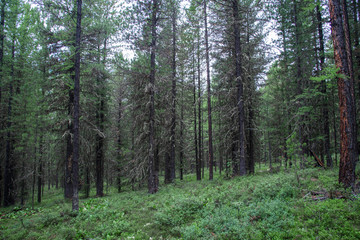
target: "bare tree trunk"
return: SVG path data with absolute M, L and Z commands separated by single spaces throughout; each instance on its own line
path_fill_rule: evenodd
M 180 150 L 179 154 L 180 166 L 180 180 L 183 180 L 184 168 L 184 99 L 184 72 L 182 67 L 181 80 L 181 87 L 182 85 L 181 92 L 181 99 L 180 126 Z
M 35 192 L 36 176 L 37 168 L 36 170 L 37 156 L 37 148 L 38 130 L 38 124 L 36 120 L 35 137 L 34 146 L 34 157 L 33 168 L 32 185 L 32 207 L 34 210 L 35 198 Z
M 73 141 L 73 151 L 72 178 L 73 189 L 72 206 L 72 211 L 79 211 L 79 198 L 78 194 L 79 180 L 79 168 L 78 164 L 79 160 L 79 132 L 80 98 L 80 59 L 81 29 L 82 7 L 82 0 L 77 0 L 77 20 L 76 24 L 75 47 L 75 64 L 74 68 L 75 72 L 74 93 L 74 114 L 73 119 L 74 123 L 73 128 L 73 132 L 74 136 Z
M 73 122 L 71 119 L 68 123 L 67 127 L 68 133 L 66 137 L 66 156 L 65 167 L 64 188 L 64 197 L 69 199 L 72 198 L 73 192 L 73 188 L 71 176 L 73 159 L 73 143 L 72 145 L 73 139 Z M 68 113 L 69 118 L 73 115 L 74 95 L 73 89 L 70 86 L 69 91 Z M 74 71 L 72 68 L 70 72 Z
M 194 136 L 195 152 L 195 156 L 196 174 L 197 180 L 201 180 L 201 171 L 200 160 L 198 156 L 198 141 L 197 122 L 197 107 L 196 102 L 197 104 L 196 97 L 196 88 L 197 90 L 196 83 L 196 76 L 195 71 L 196 73 L 195 66 L 195 53 L 193 53 L 193 102 L 194 120 Z
M 42 192 L 43 174 L 43 160 L 42 162 L 43 156 L 43 134 L 41 133 L 39 141 L 39 160 L 38 167 L 37 184 L 38 185 L 37 192 L 38 196 L 37 197 L 37 202 L 40 203 L 41 203 Z
M 98 128 L 100 133 L 96 135 L 96 167 L 96 196 L 101 197 L 104 195 L 104 190 L 103 192 L 104 186 L 104 143 L 105 139 L 103 135 L 105 118 L 105 113 L 104 115 L 105 107 L 105 89 L 103 81 L 100 76 L 97 76 L 98 88 L 99 86 L 98 100 L 99 102 L 98 111 L 96 115 Z M 98 42 L 98 64 L 101 64 L 101 57 L 100 42 Z M 106 58 L 106 52 L 104 55 L 103 64 L 105 64 Z M 104 51 L 106 51 L 106 38 L 104 44 Z
M 355 187 L 355 164 L 358 158 L 357 145 L 356 122 L 356 113 L 354 91 L 354 81 L 351 54 L 350 39 L 347 15 L 346 2 L 338 0 L 329 0 L 329 6 L 331 23 L 331 27 L 333 40 L 335 61 L 336 65 L 339 69 L 338 73 L 343 75 L 346 78 L 338 77 L 338 87 L 340 114 L 340 121 L 341 149 L 339 175 L 339 183 L 342 183 L 346 187 Z
M 90 194 L 91 185 L 90 176 L 90 167 L 88 166 L 86 166 L 85 171 L 85 198 L 89 198 Z
M 302 88 L 302 72 L 301 68 L 302 62 L 301 64 L 300 45 L 300 37 L 299 26 L 300 24 L 298 20 L 298 12 L 297 8 L 298 8 L 296 0 L 293 0 L 294 6 L 294 17 L 295 33 L 296 63 L 296 69 L 297 71 L 296 76 L 297 90 L 297 94 L 299 97 L 303 93 Z M 304 126 L 303 121 L 304 116 L 300 115 L 299 116 L 298 135 L 300 147 L 299 151 L 300 161 L 300 168 L 303 168 L 304 158 L 304 150 L 303 145 L 304 141 L 303 130 Z M 299 99 L 297 104 L 297 108 L 300 109 L 302 106 L 302 99 Z
M 2 95 L 3 75 L 3 67 L 4 59 L 3 61 L 4 50 L 4 46 L 5 30 L 4 32 L 5 24 L 5 14 L 6 0 L 2 0 L 1 3 L 0 18 L 1 16 L 0 25 L 0 124 L 1 132 L 5 127 L 5 123 L 3 114 L 2 99 Z M 2 167 L 3 165 L 3 161 L 1 157 L 0 164 L 0 206 L 2 205 L 2 201 L 3 185 L 3 171 Z M 0 144 L 4 144 L 4 136 L 1 134 L 0 140 Z
M 204 0 L 204 12 L 205 32 L 205 43 L 206 53 L 205 51 L 206 57 L 206 63 L 207 83 L 207 95 L 208 115 L 208 139 L 209 159 L 209 180 L 213 180 L 213 153 L 212 132 L 212 115 L 211 110 L 212 112 L 211 105 L 211 96 L 210 75 L 210 68 L 209 49 L 208 36 L 207 15 L 207 0 Z
M 4 29 L 5 25 L 5 12 L 6 2 L 7 1 L 3 0 L 1 2 L 0 18 L 1 16 L 0 25 L 0 123 L 1 133 L 5 127 L 5 123 L 3 114 L 2 99 L 2 95 L 3 75 L 3 66 L 4 60 L 3 62 L 4 48 L 4 43 L 5 33 Z M 1 158 L 0 163 L 0 206 L 2 205 L 3 195 L 3 169 L 2 167 L 4 163 L 3 162 L 3 158 Z M 0 136 L 0 144 L 5 144 L 4 137 L 2 133 Z
M 6 151 L 5 161 L 4 184 L 4 207 L 9 206 L 15 204 L 15 163 L 13 157 L 14 150 L 12 133 L 10 129 L 12 125 L 12 111 L 13 93 L 14 71 L 15 49 L 15 37 L 13 37 L 11 48 L 12 54 L 11 77 L 11 81 L 9 87 L 9 98 L 8 102 L 7 123 L 7 128 Z
M 248 104 L 248 127 L 247 125 L 248 131 L 247 147 L 248 159 L 248 170 L 250 174 L 254 174 L 255 170 L 255 152 L 254 139 L 255 141 L 254 132 L 255 127 L 254 124 L 254 117 L 253 100 L 255 89 L 255 87 L 253 79 L 251 75 L 252 74 L 251 69 L 251 60 L 250 62 L 251 57 L 250 48 L 247 53 L 248 61 L 248 71 L 247 84 L 249 85 Z M 247 19 L 247 44 L 250 45 L 250 25 L 248 16 Z
M 156 44 L 157 32 L 156 34 L 157 26 L 157 22 L 158 2 L 157 0 L 153 0 L 152 3 L 151 31 L 151 44 L 150 48 L 151 53 L 150 66 L 150 79 L 149 77 L 150 85 L 150 90 L 149 119 L 149 156 L 148 169 L 149 167 L 148 191 L 151 195 L 158 191 L 158 172 L 155 168 L 154 155 L 155 131 L 154 127 L 155 121 L 154 113 L 155 115 L 154 102 L 154 93 L 155 75 L 156 61 L 155 63 L 156 51 L 155 53 Z
M 198 46 L 197 53 L 197 71 L 198 77 L 197 75 L 198 81 L 198 100 L 197 98 L 198 104 L 198 121 L 199 125 L 198 134 L 199 146 L 198 151 L 199 149 L 199 176 L 197 176 L 197 180 L 201 180 L 202 159 L 202 139 L 201 135 L 202 123 L 201 114 L 202 116 L 202 111 L 201 88 L 201 78 L 200 59 L 200 34 L 198 37 L 197 48 Z
M 237 97 L 238 119 L 239 145 L 238 155 L 239 161 L 239 175 L 246 175 L 246 170 L 245 147 L 245 134 L 244 123 L 245 121 L 243 92 L 242 71 L 241 53 L 240 32 L 240 22 L 239 13 L 238 0 L 232 0 L 233 4 L 233 13 L 234 23 L 233 23 L 235 43 L 235 63 L 236 75 L 235 75 L 237 83 Z
M 337 163 L 337 132 L 338 130 L 336 126 L 336 122 L 335 117 L 336 119 L 335 108 L 335 89 L 333 88 L 331 89 L 332 103 L 332 112 L 333 120 L 332 125 L 333 123 L 333 129 L 334 145 L 335 163 L 336 166 L 338 166 Z
M 117 171 L 117 181 L 118 193 L 122 192 L 121 191 L 121 164 L 120 164 L 122 160 L 122 146 L 121 129 L 122 111 L 122 97 L 120 92 L 119 96 L 118 111 L 118 131 L 117 148 L 118 152 Z
M 164 181 L 166 184 L 171 183 L 175 180 L 175 146 L 176 142 L 175 140 L 176 118 L 176 80 L 177 82 L 176 75 L 176 23 L 177 19 L 176 12 L 176 7 L 174 2 L 172 2 L 173 6 L 172 7 L 172 60 L 172 77 L 171 100 L 171 118 L 170 133 L 169 152 L 171 153 L 166 154 L 165 161 L 165 177 Z
M 322 80 L 321 85 L 321 93 L 322 91 L 324 97 L 323 102 L 322 110 L 323 120 L 323 133 L 324 137 L 323 144 L 325 155 L 326 157 L 327 167 L 332 167 L 333 164 L 330 152 L 330 140 L 329 119 L 328 106 L 327 95 L 327 91 L 326 82 Z M 317 0 L 317 4 L 316 9 L 317 13 L 318 29 L 318 33 L 320 45 L 319 47 L 320 55 L 320 70 L 324 70 L 323 69 L 325 62 L 325 55 L 324 40 L 323 33 L 322 18 L 320 10 L 320 2 L 321 1 Z
M 202 179 L 204 179 L 205 169 L 205 155 L 204 138 L 204 119 L 203 117 L 204 111 L 201 111 L 201 124 L 202 122 L 201 127 L 201 137 L 200 135 L 201 141 L 201 153 L 202 159 L 201 157 L 202 174 Z

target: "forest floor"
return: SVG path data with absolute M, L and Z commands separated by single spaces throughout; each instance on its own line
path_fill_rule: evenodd
M 338 169 L 326 170 L 318 168 L 301 170 L 288 170 L 277 173 L 270 173 L 265 170 L 259 171 L 254 176 L 239 177 L 228 179 L 216 174 L 213 181 L 195 181 L 195 175 L 186 175 L 185 179 L 169 185 L 161 185 L 158 194 L 148 195 L 146 189 L 117 193 L 111 188 L 105 197 L 81 199 L 79 214 L 71 213 L 71 203 L 63 199 L 62 190 L 49 190 L 45 192 L 43 203 L 35 205 L 34 210 L 30 206 L 5 208 L 0 209 L 0 239 L 360 239 L 360 196 L 344 189 L 337 183 Z

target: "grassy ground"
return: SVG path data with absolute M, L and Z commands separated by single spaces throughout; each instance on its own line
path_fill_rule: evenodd
M 160 187 L 160 191 L 154 195 L 147 194 L 146 189 L 138 191 L 127 191 L 120 194 L 113 192 L 102 198 L 81 199 L 81 208 L 78 214 L 71 213 L 71 203 L 64 200 L 62 192 L 53 190 L 46 192 L 44 202 L 33 209 L 29 207 L 0 209 L 0 239 L 360 239 L 360 197 L 341 188 L 337 183 L 337 170 L 314 169 L 284 171 L 277 173 L 259 172 L 253 176 L 239 177 L 227 180 L 217 174 L 214 181 L 205 180 L 197 182 L 194 175 L 187 175 L 184 181 Z

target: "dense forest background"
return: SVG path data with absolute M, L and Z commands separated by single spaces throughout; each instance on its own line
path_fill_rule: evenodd
M 81 1 L 61 0 L 46 1 L 1 0 L 0 7 L 0 147 L 0 192 L 1 206 L 40 202 L 45 188 L 63 188 L 65 198 L 72 198 L 74 211 L 78 209 L 78 188 L 85 197 L 89 197 L 91 187 L 95 186 L 97 196 L 102 197 L 110 185 L 116 187 L 120 193 L 125 188 L 134 190 L 147 186 L 149 193 L 156 193 L 161 180 L 166 184 L 183 179 L 185 174 L 194 173 L 197 181 L 208 177 L 211 181 L 215 170 L 226 177 L 255 173 L 255 165 L 266 164 L 271 172 L 282 168 L 303 169 L 317 165 L 328 168 L 339 165 L 341 155 L 347 169 L 340 167 L 339 180 L 347 186 L 354 187 L 357 152 L 355 106 L 359 109 L 360 89 L 359 73 L 360 61 L 359 37 L 360 1 L 331 1 L 315 0 L 278 0 L 268 1 L 254 0 L 208 1 L 152 0 L 130 1 L 98 0 Z M 330 31 L 339 26 L 343 31 L 339 39 L 345 41 L 348 67 L 339 63 L 340 46 Z M 345 142 L 343 133 L 349 133 L 355 140 Z M 352 131 L 341 127 L 351 124 Z M 342 95 L 344 86 L 351 90 Z M 333 23 L 340 15 L 340 23 Z M 344 109 L 351 111 L 347 116 Z M 343 126 L 340 119 L 347 123 Z

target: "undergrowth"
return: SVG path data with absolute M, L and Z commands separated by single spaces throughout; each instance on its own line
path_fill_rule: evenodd
M 289 170 L 274 174 L 261 172 L 252 176 L 240 177 L 225 180 L 223 176 L 216 175 L 214 180 L 195 181 L 195 175 L 187 175 L 184 181 L 168 185 L 161 185 L 159 193 L 152 195 L 147 194 L 146 190 L 111 193 L 102 198 L 81 199 L 79 213 L 71 213 L 71 203 L 63 199 L 61 191 L 53 190 L 46 192 L 44 202 L 32 208 L 28 206 L 7 208 L 0 209 L 0 239 L 7 239 L 195 239 L 360 239 L 360 199 L 357 195 L 343 189 L 337 182 L 337 170 L 326 170 L 314 168 L 303 170 Z

